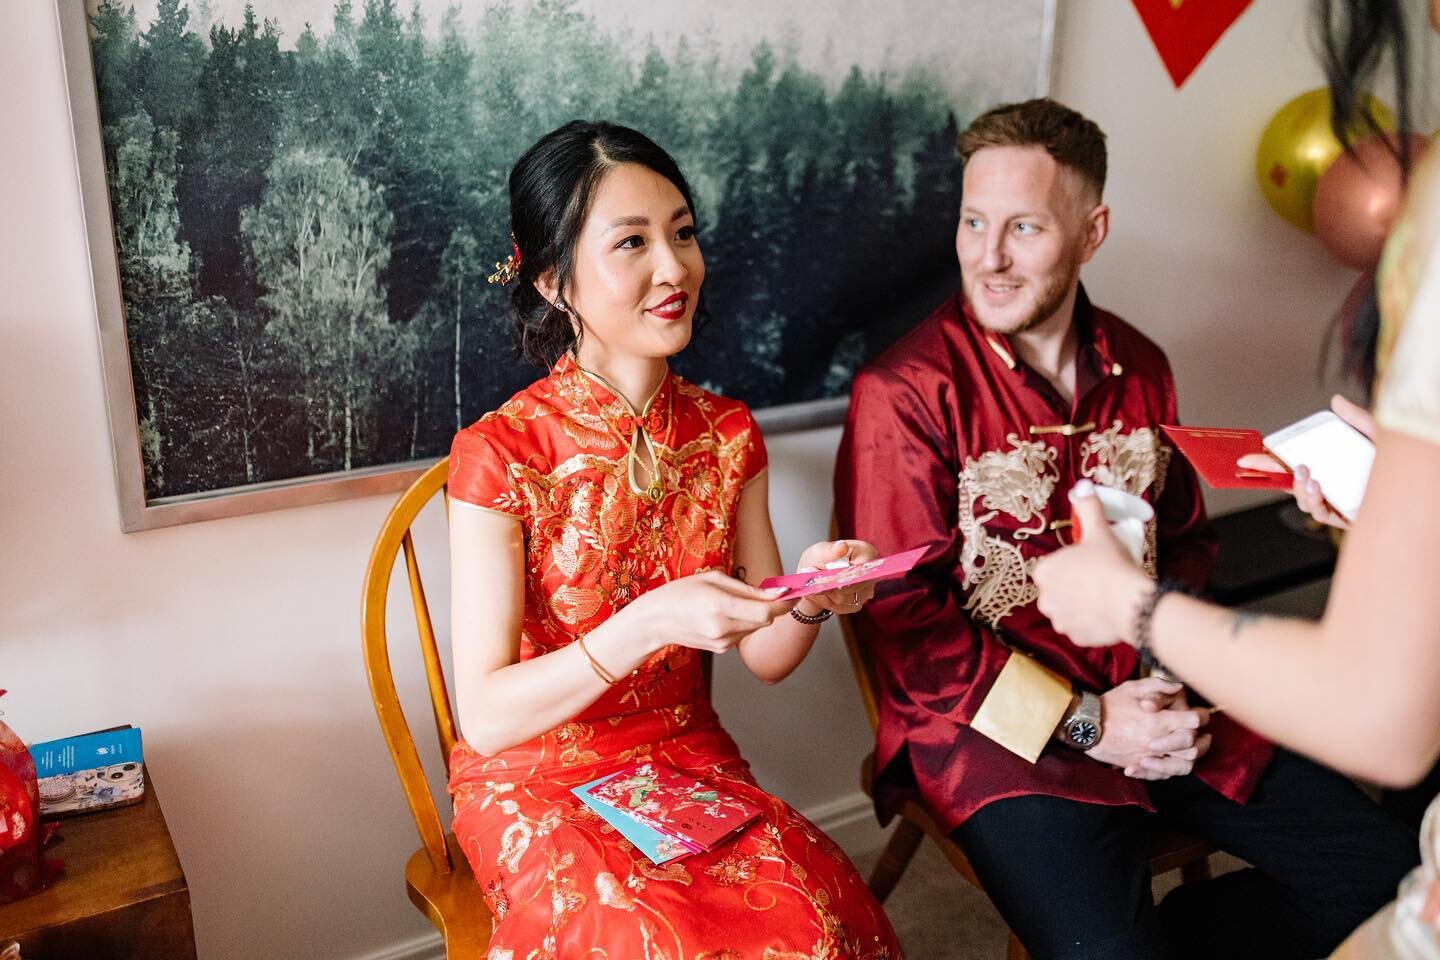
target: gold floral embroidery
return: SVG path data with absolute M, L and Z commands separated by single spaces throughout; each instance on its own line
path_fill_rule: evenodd
M 645 589 L 645 578 L 640 568 L 639 561 L 633 556 L 622 554 L 608 554 L 600 578 L 600 587 L 607 602 L 618 610 L 633 600 Z
M 599 554 L 584 538 L 580 527 L 567 523 L 561 532 L 560 540 L 552 549 L 551 554 L 557 567 L 569 578 L 573 579 L 589 572 L 599 560 Z
M 660 866 L 653 865 L 647 860 L 642 860 L 636 862 L 636 869 L 645 877 L 651 880 L 677 883 L 683 886 L 690 886 L 695 880 L 682 863 L 674 861 Z
M 632 912 L 635 908 L 635 902 L 625 891 L 624 887 L 619 881 L 614 874 L 608 871 L 603 871 L 596 875 L 594 883 L 598 901 L 605 906 Z
M 962 538 L 960 557 L 964 584 L 971 590 L 965 608 L 994 625 L 1016 608 L 1028 604 L 1037 596 L 1031 576 L 1035 561 L 1025 559 L 1017 545 L 987 532 L 985 525 L 1002 511 L 1026 525 L 1015 531 L 1012 537 L 1020 541 L 1045 529 L 1045 511 L 1059 478 L 1056 466 L 1057 450 L 1042 442 L 1023 440 L 1013 433 L 1006 438 L 1011 450 L 988 451 L 975 458 L 968 458 L 959 477 L 959 509 L 958 528 Z
M 736 885 L 750 882 L 758 876 L 761 858 L 736 852 L 728 855 L 705 869 L 705 873 L 721 885 Z
M 556 617 L 567 625 L 576 626 L 589 619 L 599 610 L 602 604 L 602 598 L 598 589 L 574 587 L 567 584 L 556 588 L 549 599 L 549 607 Z
M 598 449 L 609 449 L 616 446 L 615 438 L 606 428 L 603 418 L 594 414 L 582 411 L 575 411 L 561 417 L 561 429 L 581 450 Z
M 676 727 L 682 729 L 689 725 L 694 715 L 695 708 L 693 703 L 683 702 L 674 705 L 668 709 L 672 721 Z
M 591 725 L 577 721 L 569 721 L 555 730 L 553 735 L 560 747 L 560 758 L 562 762 L 569 765 L 598 762 L 600 755 L 587 747 L 594 739 L 594 730 Z
M 676 496 L 672 514 L 675 521 L 675 532 L 679 547 L 695 558 L 703 558 L 711 545 L 707 540 L 706 534 L 710 518 L 703 506 L 693 500 L 686 493 L 681 493 Z
M 574 879 L 565 873 L 575 864 L 575 855 L 572 850 L 561 853 L 554 849 L 546 849 L 546 855 L 549 861 L 546 873 L 546 880 L 550 887 L 551 911 L 551 931 L 559 930 L 568 923 L 570 916 L 583 908 L 587 899 L 576 887 Z
M 512 874 L 518 873 L 520 861 L 533 839 L 535 831 L 528 819 L 520 817 L 508 825 L 501 835 L 499 857 L 499 862 Z
M 497 878 L 493 878 L 484 885 L 484 898 L 497 919 L 503 920 L 509 911 L 509 899 L 502 882 Z
M 497 408 L 492 416 L 504 420 L 510 427 L 518 432 L 525 432 L 526 428 L 525 420 L 522 416 L 524 409 L 524 403 L 517 397 L 507 401 Z
M 565 373 L 559 374 L 551 378 L 554 385 L 556 394 L 567 402 L 572 409 L 583 408 L 591 398 L 591 394 L 588 383 L 583 374 L 577 369 L 573 369 Z
M 492 759 L 458 750 L 451 780 L 457 807 L 456 830 L 497 917 L 492 960 L 551 960 L 580 951 L 613 960 L 740 960 L 744 930 L 704 942 L 685 916 L 665 908 L 677 891 L 706 906 L 752 913 L 771 948 L 771 960 L 885 960 L 888 931 L 875 905 L 858 894 L 864 886 L 827 842 L 781 802 L 759 794 L 715 725 L 693 650 L 669 646 L 648 660 L 581 716 Z M 496 421 L 513 510 L 524 523 L 527 589 L 520 655 L 528 658 L 563 646 L 656 585 L 709 568 L 728 570 L 733 566 L 735 515 L 747 475 L 753 474 L 760 442 L 745 408 L 672 378 L 668 402 L 645 416 L 666 493 L 657 503 L 637 496 L 628 485 L 624 461 L 614 458 L 620 406 L 597 403 L 583 374 L 558 371 L 508 407 Z M 611 767 L 651 758 L 694 772 L 763 806 L 767 823 L 718 855 L 656 866 L 568 791 Z M 509 428 L 535 435 L 535 442 L 506 443 Z M 598 846 L 606 854 L 600 861 L 588 853 Z

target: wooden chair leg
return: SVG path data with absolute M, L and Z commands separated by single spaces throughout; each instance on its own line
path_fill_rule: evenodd
M 1211 878 L 1209 857 L 1206 856 L 1184 864 L 1180 867 L 1181 879 L 1181 884 L 1206 881 Z
M 868 885 L 876 900 L 883 904 L 894 888 L 915 854 L 924 837 L 923 829 L 909 820 L 900 818 L 872 873 Z
M 1031 955 L 1015 934 L 1011 932 L 1008 937 L 1007 945 L 1006 960 L 1031 960 Z

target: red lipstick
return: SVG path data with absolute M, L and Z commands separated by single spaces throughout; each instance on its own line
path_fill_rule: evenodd
M 687 293 L 680 290 L 658 304 L 646 309 L 661 319 L 672 320 L 678 319 L 685 314 L 688 297 Z

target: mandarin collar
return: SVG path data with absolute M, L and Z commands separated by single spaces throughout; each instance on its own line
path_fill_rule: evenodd
M 668 367 L 655 391 L 638 412 L 599 375 L 582 367 L 568 350 L 556 362 L 551 372 L 552 377 L 569 380 L 581 386 L 601 417 L 622 436 L 629 437 L 636 427 L 640 427 L 653 437 L 661 435 L 667 423 L 667 414 L 674 375 Z

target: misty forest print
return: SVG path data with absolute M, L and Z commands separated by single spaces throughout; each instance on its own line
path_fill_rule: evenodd
M 703 297 L 711 323 L 673 365 L 690 380 L 762 407 L 843 395 L 857 367 L 921 317 L 954 278 L 952 243 L 959 189 L 955 132 L 982 104 L 963 103 L 921 72 L 868 72 L 855 65 L 831 83 L 766 41 L 732 64 L 702 39 L 627 45 L 570 0 L 498 0 L 448 9 L 436 23 L 392 0 L 336 1 L 328 24 L 290 36 L 247 6 L 217 17 L 213 1 L 158 0 L 152 22 L 141 22 L 128 3 L 104 0 L 89 20 L 148 501 L 443 456 L 454 433 L 542 373 L 518 361 L 505 317 L 509 291 L 485 281 L 509 249 L 506 180 L 511 164 L 539 135 L 573 118 L 610 119 L 645 131 L 675 155 L 694 188 L 707 276 Z

